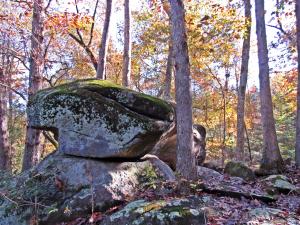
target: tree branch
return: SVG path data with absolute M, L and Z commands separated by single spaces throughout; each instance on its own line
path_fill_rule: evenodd
M 71 33 L 69 33 L 69 36 L 75 40 L 79 45 L 83 47 L 90 58 L 95 70 L 97 70 L 97 66 L 98 64 L 97 60 L 92 51 L 88 46 L 86 46 L 84 42 L 80 40 L 80 39 Z
M 50 132 L 44 131 L 42 132 L 45 138 L 57 149 L 59 145 L 58 146 L 58 142 L 48 133 Z
M 0 86 L 6 87 L 7 88 L 12 91 L 16 94 L 20 96 L 23 100 L 27 101 L 27 98 L 24 96 L 26 95 L 24 95 L 20 92 L 13 88 L 5 84 L 1 83 L 0 82 Z
M 90 38 L 87 46 L 89 47 L 91 45 L 93 37 L 93 33 L 95 24 L 95 18 L 98 5 L 99 1 L 100 0 L 97 0 L 93 14 L 92 18 L 93 20 L 93 21 L 90 32 Z
M 293 40 L 290 34 L 286 32 L 283 28 L 281 24 L 281 23 L 280 21 L 279 27 L 274 25 L 267 24 L 268 27 L 271 27 L 276 29 L 283 33 L 285 36 L 286 34 L 286 36 L 289 40 L 290 41 L 292 42 Z
M 82 43 L 84 43 L 83 38 L 78 28 L 76 28 L 76 32 L 78 36 Z M 79 14 L 79 9 L 77 4 L 77 0 L 73 0 L 75 1 L 75 5 L 77 14 Z

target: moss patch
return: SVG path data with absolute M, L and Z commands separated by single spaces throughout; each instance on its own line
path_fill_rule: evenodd
M 28 104 L 31 105 L 35 102 L 40 100 L 44 100 L 44 98 L 53 94 L 68 94 L 70 95 L 76 93 L 80 90 L 85 90 L 97 93 L 107 98 L 109 98 L 132 110 L 136 112 L 156 119 L 172 121 L 174 117 L 174 109 L 171 104 L 158 98 L 134 91 L 115 84 L 111 82 L 106 80 L 88 79 L 84 79 L 60 85 L 53 88 L 49 88 L 38 91 L 34 96 L 30 99 Z

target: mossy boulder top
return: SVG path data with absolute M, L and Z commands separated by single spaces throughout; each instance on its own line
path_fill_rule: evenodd
M 171 104 L 159 99 L 124 88 L 107 81 L 91 79 L 77 81 L 40 91 L 32 97 L 28 104 L 28 108 L 29 126 L 40 129 L 53 131 L 59 142 L 59 150 L 66 154 L 86 157 L 105 158 L 137 158 L 142 156 L 149 152 L 162 134 L 168 127 L 173 120 L 174 116 L 174 109 Z

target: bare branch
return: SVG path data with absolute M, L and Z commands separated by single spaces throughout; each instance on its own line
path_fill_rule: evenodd
M 293 40 L 290 34 L 285 31 L 282 26 L 281 24 L 280 26 L 281 22 L 279 25 L 279 27 L 274 25 L 267 24 L 268 27 L 271 27 L 276 29 L 283 33 L 285 36 L 286 34 L 286 36 L 289 40 L 290 41 L 292 42 Z
M 27 101 L 27 98 L 24 96 L 26 95 L 24 95 L 20 92 L 14 88 L 11 87 L 5 84 L 1 83 L 0 82 L 0 86 L 6 87 L 7 88 L 12 91 L 16 94 L 20 96 L 23 100 Z
M 97 66 L 98 64 L 96 57 L 95 58 L 94 54 L 91 49 L 87 46 L 86 46 L 84 42 L 82 41 L 77 37 L 71 33 L 69 33 L 69 36 L 72 38 L 83 47 L 90 58 L 93 65 L 95 69 L 96 70 L 97 70 Z
M 52 40 L 53 40 L 53 35 L 51 35 L 49 41 L 46 46 L 45 49 L 43 58 L 46 59 L 48 51 L 50 45 Z
M 44 131 L 43 130 L 43 134 L 46 139 L 57 149 L 58 147 L 58 142 L 48 133 L 50 132 Z
M 20 61 L 27 70 L 29 70 L 29 67 L 27 66 L 25 61 L 26 57 L 22 55 L 21 55 L 16 51 L 10 48 L 4 47 L 6 46 L 1 45 L 1 46 L 2 49 L 6 49 L 9 54 Z M 0 54 L 2 54 L 1 52 Z
M 282 32 L 289 40 L 290 41 L 292 42 L 293 40 L 290 34 L 284 30 L 282 23 L 280 19 L 279 13 L 279 9 L 281 4 L 284 4 L 283 1 L 279 2 L 281 0 L 276 0 L 276 9 L 275 13 L 277 22 L 279 27 L 271 25 L 267 25 L 267 26 L 275 28 Z
M 90 32 L 90 38 L 87 46 L 90 46 L 92 42 L 93 37 L 93 33 L 95 24 L 95 18 L 98 5 L 99 1 L 100 0 L 97 0 L 94 10 L 93 15 L 92 17 L 93 21 Z
M 76 32 L 78 36 L 82 43 L 84 43 L 83 38 L 81 34 L 79 29 L 77 28 L 76 27 Z M 75 5 L 77 14 L 79 14 L 79 10 L 77 2 L 77 0 L 73 0 L 75 1 Z
M 47 12 L 48 8 L 49 8 L 52 1 L 53 0 L 49 0 L 48 3 L 45 8 L 45 12 Z

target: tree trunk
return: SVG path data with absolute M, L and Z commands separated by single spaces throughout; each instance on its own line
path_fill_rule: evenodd
M 106 3 L 106 11 L 104 24 L 102 34 L 101 45 L 99 51 L 99 57 L 97 71 L 97 78 L 100 79 L 106 79 L 105 75 L 106 59 L 109 41 L 109 33 L 110 21 L 112 10 L 112 0 L 107 0 Z
M 28 94 L 29 100 L 31 99 L 33 94 L 35 94 L 38 90 L 42 88 L 42 79 L 43 57 L 42 45 L 43 41 L 43 15 L 42 17 L 43 9 L 43 0 L 34 0 L 33 9 L 32 27 L 31 46 L 30 66 L 29 77 L 29 81 Z M 22 171 L 26 170 L 37 164 L 40 158 L 40 147 L 41 131 L 32 128 L 27 125 L 26 134 L 26 138 L 25 149 L 24 153 Z
M 238 159 L 243 161 L 245 159 L 244 152 L 244 143 L 245 137 L 244 139 L 245 127 L 244 119 L 245 109 L 245 95 L 247 83 L 248 71 L 249 58 L 250 46 L 251 24 L 251 5 L 250 0 L 244 0 L 245 25 L 247 26 L 246 33 L 244 37 L 242 51 L 241 73 L 240 78 L 240 83 L 238 91 L 237 117 L 237 143 L 236 150 L 238 158 Z
M 166 100 L 170 100 L 171 98 L 171 84 L 172 80 L 173 62 L 173 46 L 171 38 L 170 37 L 169 44 L 169 49 L 167 63 L 166 67 L 165 82 L 165 86 L 163 98 Z
M 263 153 L 261 165 L 261 172 L 267 174 L 282 172 L 284 168 L 282 159 L 279 148 L 276 134 L 275 123 L 273 113 L 272 99 L 271 95 L 269 74 L 268 55 L 267 43 L 265 23 L 264 12 L 264 0 L 255 0 L 256 26 L 257 39 L 258 47 L 259 71 L 260 94 L 261 114 L 262 118 L 263 134 L 264 141 L 263 142 Z
M 298 75 L 297 94 L 297 108 L 296 127 L 296 137 L 295 156 L 296 167 L 300 168 L 300 0 L 296 0 L 296 17 L 297 37 L 297 42 L 298 62 Z
M 171 100 L 171 92 L 172 74 L 174 66 L 174 55 L 173 51 L 172 34 L 172 29 L 170 8 L 168 4 L 163 0 L 161 0 L 162 5 L 163 4 L 165 12 L 166 12 L 169 18 L 170 35 L 169 40 L 169 45 L 167 62 L 166 69 L 165 80 L 163 94 L 163 99 L 167 100 Z
M 4 170 L 11 171 L 11 163 L 9 139 L 8 123 L 7 102 L 7 88 L 6 88 L 2 86 L 0 88 L 0 170 Z M 1 83 L 5 83 L 5 74 L 4 69 L 0 68 L 0 79 Z
M 123 62 L 122 81 L 123 86 L 128 87 L 130 86 L 131 78 L 130 76 L 131 72 L 131 13 L 130 0 L 124 0 L 124 45 Z
M 186 179 L 196 179 L 197 175 L 196 170 L 195 156 L 192 152 L 193 144 L 193 127 L 191 85 L 190 69 L 189 60 L 186 31 L 184 6 L 182 0 L 169 0 L 171 7 L 172 36 L 174 48 L 175 64 L 176 104 L 176 114 L 177 136 L 177 166 L 176 170 Z

